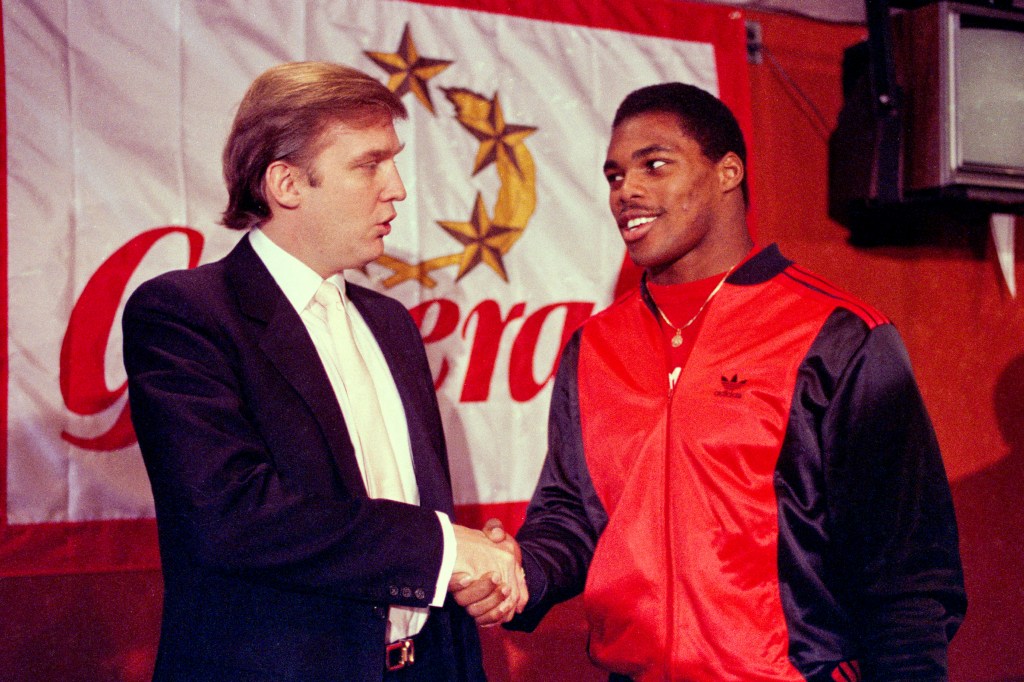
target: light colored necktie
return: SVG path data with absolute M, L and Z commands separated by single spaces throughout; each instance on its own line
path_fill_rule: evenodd
M 352 413 L 344 415 L 352 440 L 358 439 L 362 453 L 364 478 L 370 497 L 405 501 L 396 458 L 388 436 L 376 389 L 371 375 L 355 341 L 346 309 L 337 287 L 330 282 L 324 281 L 315 294 L 314 300 L 324 307 L 327 328 L 332 338 L 344 386 L 335 390 L 345 390 Z

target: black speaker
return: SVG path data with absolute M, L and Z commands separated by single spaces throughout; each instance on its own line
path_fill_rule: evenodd
M 828 204 L 830 218 L 852 229 L 873 208 L 899 203 L 902 198 L 902 154 L 899 91 L 894 87 L 882 91 L 873 80 L 871 51 L 866 41 L 852 46 L 843 53 L 842 76 L 844 102 L 828 144 Z

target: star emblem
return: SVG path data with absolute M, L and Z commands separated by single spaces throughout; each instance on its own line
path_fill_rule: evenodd
M 438 225 L 462 245 L 462 249 L 420 260 L 407 260 L 393 255 L 383 254 L 374 263 L 392 272 L 379 281 L 388 290 L 405 282 L 418 282 L 423 288 L 433 288 L 437 283 L 430 273 L 457 265 L 456 282 L 484 262 L 506 282 L 510 279 L 502 259 L 523 235 L 537 204 L 536 164 L 524 140 L 539 128 L 507 124 L 497 90 L 491 99 L 467 88 L 440 88 L 454 107 L 456 121 L 479 142 L 472 176 L 493 164 L 499 184 L 490 215 L 481 193 L 477 192 L 468 222 L 436 221 Z M 394 53 L 365 51 L 365 55 L 390 74 L 387 87 L 400 97 L 411 91 L 432 114 L 436 114 L 427 82 L 456 62 L 421 57 L 412 38 L 409 24 L 405 24 L 398 48 Z
M 507 282 L 508 277 L 501 257 L 519 237 L 522 228 L 494 224 L 488 215 L 482 196 L 478 191 L 476 198 L 474 210 L 469 222 L 437 221 L 440 226 L 465 247 L 462 255 L 456 282 L 482 262 L 486 264 Z
M 537 129 L 536 127 L 510 124 L 506 123 L 497 91 L 491 101 L 481 97 L 474 104 L 472 112 L 460 110 L 459 121 L 480 143 L 474 165 L 473 176 L 500 159 L 507 160 L 517 172 L 521 172 L 514 148 Z M 447 97 L 458 105 L 458 100 L 467 93 L 463 89 L 443 89 Z
M 392 53 L 364 51 L 365 55 L 386 71 L 390 75 L 387 87 L 399 97 L 411 91 L 416 97 L 431 113 L 435 113 L 427 82 L 446 69 L 453 61 L 421 57 L 416 48 L 408 24 L 406 24 L 397 51 Z

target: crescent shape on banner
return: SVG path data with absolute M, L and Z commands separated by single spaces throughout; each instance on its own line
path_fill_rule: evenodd
M 414 280 L 427 289 L 437 285 L 430 272 L 450 266 L 457 266 L 456 280 L 461 279 L 482 262 L 507 282 L 508 276 L 502 258 L 521 236 L 536 208 L 536 170 L 534 160 L 524 140 L 538 128 L 507 123 L 497 91 L 491 99 L 465 88 L 441 88 L 455 108 L 457 121 L 480 142 L 472 172 L 473 177 L 491 165 L 495 166 L 500 184 L 492 213 L 488 215 L 482 196 L 478 191 L 471 214 L 466 221 L 437 221 L 438 225 L 463 246 L 462 251 L 413 263 L 385 253 L 374 262 L 393 272 L 381 282 L 385 288 L 391 288 L 405 281 Z M 406 24 L 401 44 L 410 55 L 416 53 L 410 29 Z M 388 87 L 400 95 L 399 81 L 392 77 Z M 372 53 L 379 65 L 380 53 Z

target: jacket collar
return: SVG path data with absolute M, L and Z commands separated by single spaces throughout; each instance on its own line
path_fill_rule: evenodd
M 349 490 L 367 494 L 349 437 L 347 427 L 332 388 L 303 322 L 245 236 L 225 258 L 227 276 L 237 296 L 241 312 L 262 327 L 259 344 L 269 360 L 301 397 L 320 426 L 342 478 Z M 395 380 L 406 414 L 412 448 L 413 462 L 422 506 L 453 514 L 451 487 L 443 437 L 435 438 L 442 426 L 432 423 L 428 406 L 436 405 L 430 376 L 419 374 L 422 365 L 408 361 L 408 331 L 398 327 L 394 312 L 380 303 L 381 295 L 349 282 L 345 291 L 377 340 Z
M 259 346 L 269 360 L 307 405 L 314 419 L 318 422 L 331 450 L 331 454 L 347 487 L 351 490 L 367 493 L 356 461 L 346 425 L 332 388 L 304 324 L 250 244 L 247 234 L 225 258 L 226 275 L 236 296 L 242 314 L 258 323 Z
M 750 286 L 764 283 L 781 273 L 793 263 L 782 254 L 777 245 L 773 243 L 765 247 L 755 254 L 727 277 L 726 283 L 731 285 L 744 286 Z M 640 288 L 640 296 L 652 313 L 657 314 L 657 308 L 647 286 L 647 271 L 641 275 Z

